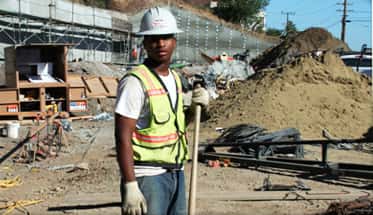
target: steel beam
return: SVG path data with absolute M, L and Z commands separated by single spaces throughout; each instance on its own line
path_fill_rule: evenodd
M 206 160 L 217 160 L 228 159 L 232 162 L 239 163 L 243 167 L 255 166 L 254 167 L 262 166 L 293 170 L 312 173 L 313 174 L 325 174 L 339 176 L 357 177 L 360 178 L 373 179 L 373 167 L 368 165 L 351 164 L 337 163 L 327 163 L 325 164 L 321 161 L 311 161 L 295 159 L 277 159 L 273 158 L 269 159 L 258 159 L 251 157 L 243 155 L 239 155 L 231 153 L 223 153 L 208 152 L 204 153 L 200 153 L 200 158 Z

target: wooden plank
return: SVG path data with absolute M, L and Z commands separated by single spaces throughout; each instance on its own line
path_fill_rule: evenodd
M 209 56 L 205 53 L 201 51 L 200 50 L 200 54 L 204 60 L 210 64 L 212 64 L 215 60 L 211 57 Z
M 19 121 L 20 125 L 24 126 L 25 125 L 35 125 L 35 121 L 33 120 L 21 120 L 23 121 Z M 6 125 L 10 123 L 14 122 L 14 120 L 0 120 L 0 125 Z M 40 120 L 40 122 L 44 122 L 46 120 Z
M 85 100 L 86 98 L 86 91 L 84 87 L 75 87 L 73 88 L 71 87 L 70 86 L 69 91 L 70 100 Z
M 16 104 L 20 103 L 16 100 L 1 100 L 0 103 L 0 105 L 5 104 Z
M 6 104 L 0 104 L 0 112 L 12 113 L 17 112 L 18 112 L 19 109 L 18 104 L 19 103 L 8 103 Z
M 40 104 L 39 109 L 40 110 L 43 112 L 46 111 L 46 97 L 45 99 L 46 93 L 46 89 L 44 88 L 40 88 L 39 93 Z
M 102 96 L 108 96 L 108 94 L 101 82 L 99 78 L 97 77 L 84 77 L 83 80 L 88 90 L 87 95 L 88 99 L 89 97 Z
M 19 82 L 19 87 L 22 88 L 33 88 L 50 87 L 67 87 L 68 84 L 63 82 L 64 83 L 58 82 L 54 82 L 38 83 L 32 83 L 28 81 L 24 81 L 24 80 Z
M 118 80 L 116 78 L 112 77 L 100 77 L 100 79 L 103 85 L 107 92 L 109 97 L 116 97 L 117 92 Z
M 38 117 L 36 116 L 41 116 L 42 114 L 42 112 L 40 111 L 29 111 L 25 112 L 19 112 L 19 115 L 18 115 L 20 119 L 22 119 L 26 117 L 29 118 L 29 117 L 34 118 Z
M 8 112 L 8 110 L 7 106 L 1 105 L 0 106 L 0 116 L 17 116 L 19 112 Z
M 0 89 L 0 103 L 5 103 L 5 101 L 10 101 L 17 102 L 18 98 L 17 94 L 18 94 L 16 89 Z
M 85 87 L 84 83 L 82 79 L 82 76 L 79 74 L 69 74 L 68 76 L 67 83 L 68 83 L 70 87 Z

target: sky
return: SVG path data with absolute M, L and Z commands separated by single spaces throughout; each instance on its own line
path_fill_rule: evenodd
M 343 5 L 342 6 L 343 0 L 269 0 L 269 5 L 265 8 L 266 14 L 266 28 L 284 29 L 286 21 L 286 17 L 285 13 L 289 12 L 295 14 L 289 15 L 289 19 L 293 22 L 298 30 L 304 30 L 310 27 L 322 27 L 326 29 L 336 37 L 340 39 L 341 35 L 341 25 Z M 368 47 L 372 47 L 372 0 L 347 0 L 348 5 L 347 6 L 347 20 L 352 20 L 346 26 L 345 40 L 351 49 L 357 51 L 361 49 L 362 44 L 366 43 Z

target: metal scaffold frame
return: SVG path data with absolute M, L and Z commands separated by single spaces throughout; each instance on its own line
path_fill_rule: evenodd
M 18 13 L 10 12 L 0 8 L 0 43 L 12 45 L 22 45 L 34 43 L 44 43 L 48 44 L 59 43 L 72 44 L 68 55 L 70 60 L 75 59 L 74 51 L 84 51 L 83 60 L 95 60 L 114 63 L 125 64 L 129 60 L 130 47 L 132 36 L 131 32 L 132 28 L 131 24 L 127 23 L 128 31 L 126 28 L 110 27 L 103 27 L 95 24 L 95 19 L 98 17 L 95 13 L 94 7 L 92 17 L 93 21 L 93 25 L 88 25 L 77 22 L 73 18 L 78 15 L 74 8 L 74 3 L 72 3 L 71 14 L 71 22 L 67 22 L 54 18 L 57 9 L 53 0 L 50 1 L 49 8 L 49 18 L 39 17 L 22 13 L 21 8 L 21 4 L 23 0 L 18 0 Z M 98 51 L 101 51 L 101 60 L 96 56 Z M 117 56 L 115 61 L 112 56 L 114 53 Z M 109 19 L 106 17 L 99 17 L 102 19 Z

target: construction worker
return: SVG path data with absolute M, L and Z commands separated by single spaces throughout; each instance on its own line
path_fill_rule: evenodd
M 116 107 L 115 129 L 117 152 L 117 156 L 122 178 L 121 182 L 122 214 L 137 215 L 141 214 L 154 215 L 183 215 L 187 214 L 183 165 L 188 158 L 188 147 L 185 134 L 186 127 L 180 79 L 176 73 L 169 68 L 172 54 L 176 46 L 175 34 L 183 32 L 177 26 L 175 18 L 169 10 L 156 7 L 146 11 L 142 19 L 140 29 L 137 35 L 144 36 L 143 45 L 148 57 L 142 64 L 129 71 L 121 81 L 118 87 Z M 194 91 L 191 102 L 206 107 L 208 103 L 208 93 L 204 88 L 199 88 Z

